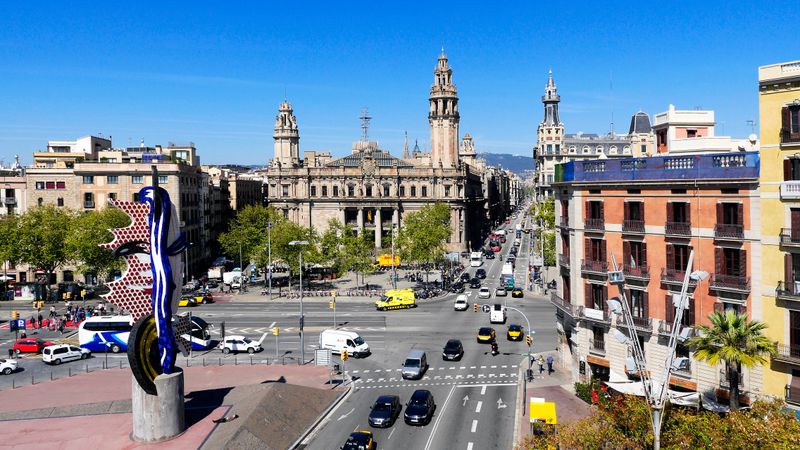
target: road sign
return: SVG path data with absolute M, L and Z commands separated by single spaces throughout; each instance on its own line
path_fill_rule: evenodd
M 328 349 L 315 349 L 314 352 L 315 353 L 314 360 L 316 366 L 327 366 L 331 365 L 331 351 Z
M 275 336 L 279 336 L 279 328 L 277 327 L 273 327 L 272 330 L 272 334 Z
M 17 329 L 23 330 L 26 329 L 26 320 L 24 319 L 17 319 L 14 321 L 15 323 L 16 330 Z
M 490 313 L 491 309 L 492 308 L 488 305 L 482 305 L 482 311 L 485 313 Z

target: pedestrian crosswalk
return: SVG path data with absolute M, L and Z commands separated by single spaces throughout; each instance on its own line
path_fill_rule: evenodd
M 226 325 L 225 330 L 226 335 L 243 335 L 245 336 L 260 335 L 264 333 L 272 333 L 272 327 L 227 327 Z M 378 327 L 365 327 L 354 326 L 350 327 L 338 327 L 339 330 L 361 332 L 382 332 L 386 330 L 386 327 L 382 326 Z M 279 333 L 294 333 L 299 332 L 299 327 L 279 327 Z M 219 326 L 209 329 L 211 336 L 221 336 L 222 332 L 222 328 Z M 307 332 L 311 328 L 307 324 L 306 330 Z
M 348 371 L 348 374 L 354 377 L 354 385 L 355 389 L 389 388 L 405 386 L 410 383 L 414 386 L 429 386 L 459 384 L 492 383 L 507 383 L 516 384 L 518 375 L 518 365 L 500 365 L 430 367 L 421 380 L 413 381 L 404 380 L 401 375 L 402 369 L 369 369 Z

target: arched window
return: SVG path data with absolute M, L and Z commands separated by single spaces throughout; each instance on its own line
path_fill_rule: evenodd
M 609 153 L 613 155 L 616 154 L 617 154 L 617 147 L 615 146 L 611 146 L 609 150 Z
M 603 153 L 603 146 L 598 145 L 596 148 L 596 153 L 599 154 Z
M 347 187 L 348 198 L 349 197 L 354 197 L 355 195 L 355 186 L 351 184 L 350 183 Z
M 421 197 L 427 197 L 427 186 L 422 186 L 421 189 Z
M 399 189 L 399 196 L 401 197 L 405 197 L 406 193 L 406 190 L 405 185 L 401 185 Z
M 369 184 L 365 186 L 365 196 L 368 197 L 372 197 L 372 185 Z
M 586 144 L 583 148 L 583 152 L 584 154 L 588 154 L 590 151 L 590 147 L 587 145 Z
M 384 184 L 383 187 L 383 196 L 385 197 L 389 197 L 390 195 L 390 185 L 386 184 Z
M 411 194 L 410 192 L 411 197 L 416 197 L 416 186 L 411 186 Z

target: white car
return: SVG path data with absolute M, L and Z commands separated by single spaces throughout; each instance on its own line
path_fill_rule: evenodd
M 9 375 L 17 370 L 17 359 L 0 359 L 0 373 L 5 375 Z
M 91 353 L 90 350 L 72 345 L 66 344 L 59 344 L 50 346 L 44 348 L 42 352 L 42 361 L 48 364 L 60 365 L 63 362 L 85 359 L 89 357 Z
M 491 292 L 489 288 L 484 286 L 480 288 L 479 293 L 479 298 L 484 299 L 492 298 L 491 297 Z
M 454 310 L 457 311 L 466 311 L 468 308 L 467 296 L 463 294 L 460 294 L 456 299 L 454 303 Z
M 220 343 L 219 346 L 224 354 L 227 354 L 231 352 L 247 352 L 251 354 L 261 351 L 262 349 L 261 345 L 266 336 L 266 332 L 259 341 L 254 341 L 247 337 L 238 335 L 230 336 L 226 336 L 224 342 Z

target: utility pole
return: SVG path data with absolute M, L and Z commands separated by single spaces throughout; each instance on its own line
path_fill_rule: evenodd
M 268 288 L 269 300 L 272 300 L 272 270 L 271 249 L 271 230 L 274 225 L 272 222 L 267 222 L 268 238 Z
M 391 246 L 392 268 L 392 283 L 393 289 L 397 289 L 397 284 L 396 286 L 397 278 L 395 260 L 395 224 L 392 224 L 391 239 Z M 335 314 L 335 305 L 334 307 L 334 316 Z M 334 301 L 335 303 L 335 296 Z
M 305 364 L 304 351 L 305 353 L 304 334 L 304 316 L 303 293 L 303 286 L 302 279 L 303 269 L 302 256 L 303 246 L 309 245 L 309 241 L 291 241 L 288 245 L 299 247 L 299 273 L 300 295 L 300 318 L 299 322 L 300 334 L 301 358 L 301 364 Z

